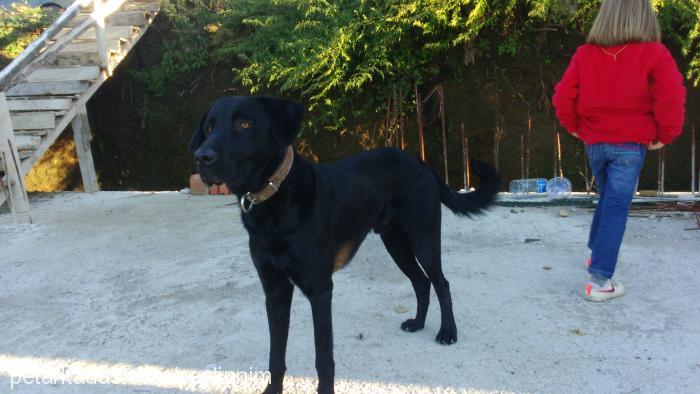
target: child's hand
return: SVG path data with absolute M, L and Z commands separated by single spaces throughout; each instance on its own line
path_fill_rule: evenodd
M 571 133 L 575 138 L 580 139 L 577 133 Z
M 664 148 L 665 144 L 662 143 L 658 141 L 654 141 L 656 142 L 652 142 L 647 145 L 647 149 L 651 151 L 658 150 Z

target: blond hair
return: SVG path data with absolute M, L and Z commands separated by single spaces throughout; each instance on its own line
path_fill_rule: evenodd
M 658 20 L 649 0 L 604 0 L 587 38 L 587 42 L 603 46 L 621 45 L 633 42 L 659 42 L 661 38 L 661 32 Z

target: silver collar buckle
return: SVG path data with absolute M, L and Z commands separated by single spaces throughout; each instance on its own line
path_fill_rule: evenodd
M 247 213 L 251 211 L 253 207 L 256 203 L 252 197 L 251 199 L 251 193 L 249 192 L 242 196 L 241 199 L 240 204 L 241 210 L 245 213 Z

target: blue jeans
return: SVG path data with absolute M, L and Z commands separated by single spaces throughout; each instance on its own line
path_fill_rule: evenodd
M 617 262 L 620 246 L 622 242 L 626 226 L 630 206 L 636 190 L 637 183 L 646 154 L 646 146 L 635 143 L 613 144 L 601 143 L 586 146 L 586 151 L 599 193 L 599 198 L 590 231 L 588 246 L 592 252 L 589 273 L 598 275 L 605 278 L 612 278 Z

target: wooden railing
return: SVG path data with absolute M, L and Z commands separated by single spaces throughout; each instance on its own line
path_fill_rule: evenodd
M 107 41 L 105 31 L 105 18 L 119 9 L 126 0 L 110 0 L 106 2 L 99 0 L 77 0 L 66 9 L 59 18 L 46 29 L 38 39 L 33 42 L 25 50 L 0 72 L 0 91 L 4 91 L 15 82 L 25 77 L 34 70 L 39 63 L 48 55 L 55 53 L 75 38 L 94 25 L 95 29 L 100 68 L 109 75 L 110 69 Z M 92 4 L 94 9 L 86 19 L 56 40 L 53 39 L 76 18 L 82 9 Z

